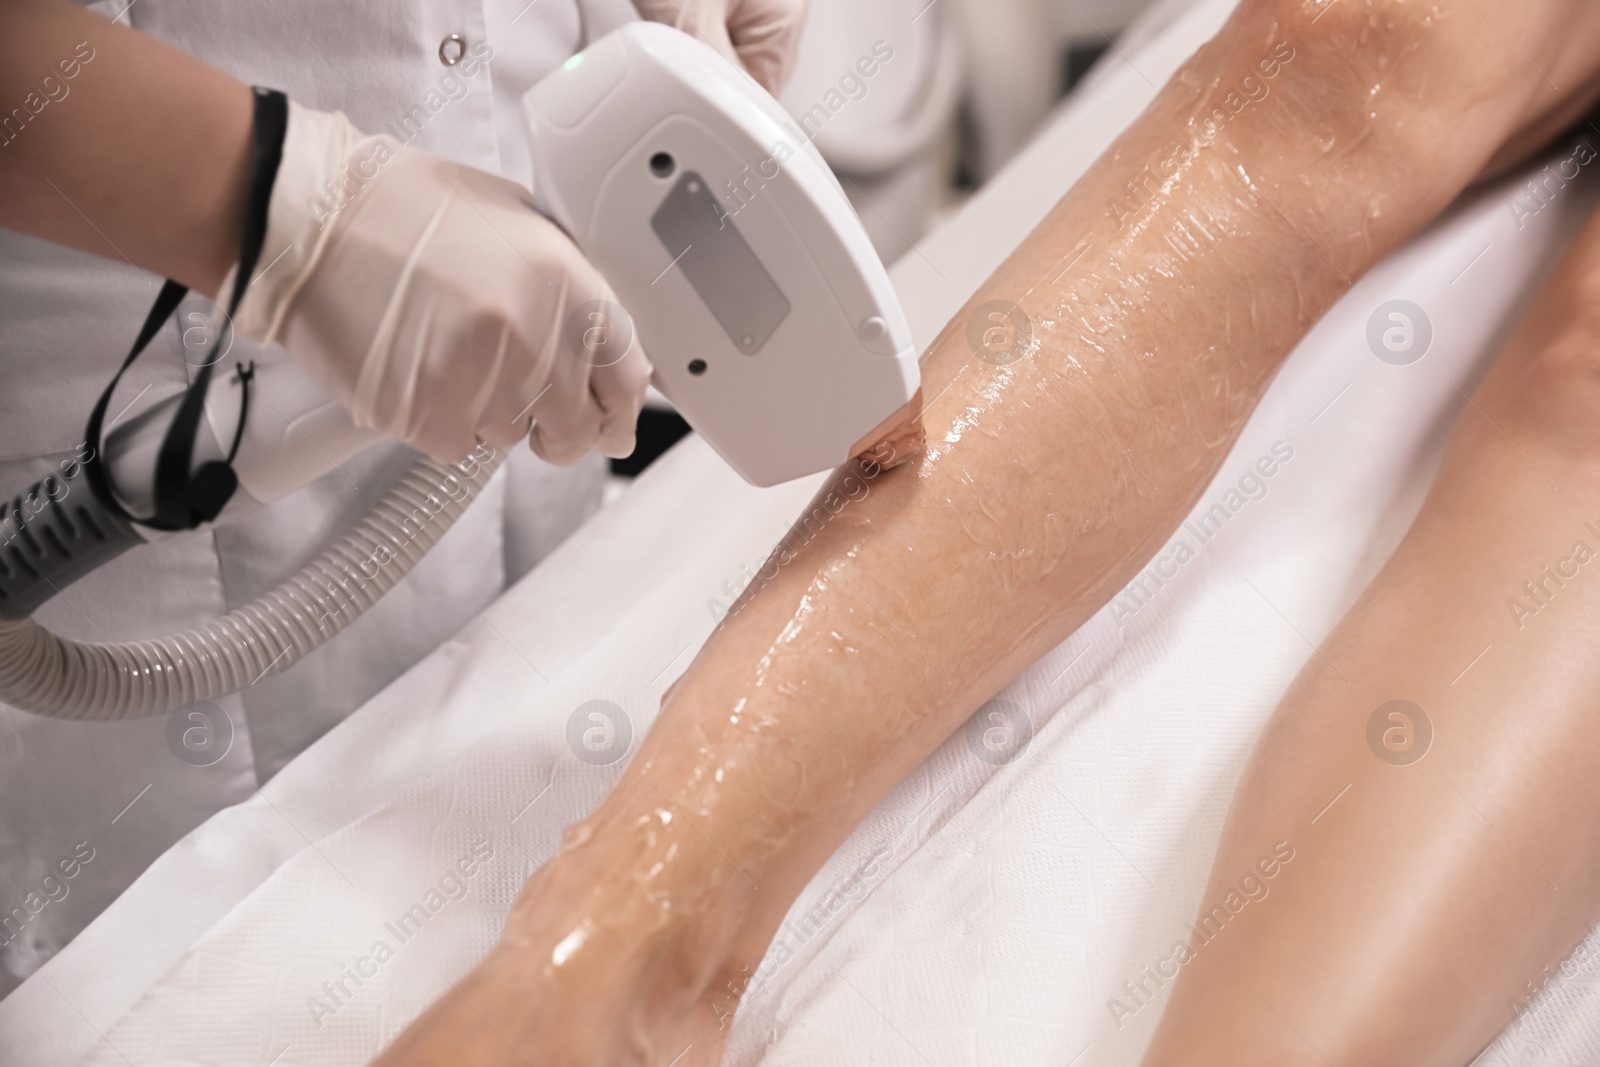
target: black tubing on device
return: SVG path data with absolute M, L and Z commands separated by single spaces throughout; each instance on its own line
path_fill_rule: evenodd
M 6 503 L 0 517 L 0 620 L 23 620 L 67 585 L 145 540 L 132 524 L 102 505 L 84 482 L 82 465 L 72 461 Z

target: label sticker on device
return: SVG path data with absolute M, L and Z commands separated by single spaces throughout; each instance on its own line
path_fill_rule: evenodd
M 698 172 L 685 171 L 651 218 L 651 226 L 673 261 L 666 271 L 680 270 L 732 341 L 743 354 L 754 354 L 761 349 L 792 306 Z

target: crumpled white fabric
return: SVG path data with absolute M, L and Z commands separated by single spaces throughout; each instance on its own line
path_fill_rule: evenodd
M 1419 506 L 1454 416 L 1561 243 L 1597 199 L 1587 178 L 1530 218 L 1508 210 L 1516 181 L 1486 190 L 1368 276 L 1306 339 L 1272 387 L 1196 512 L 1220 501 L 1265 454 L 1280 457 L 1265 494 L 1249 500 L 1158 588 L 1131 601 L 1126 593 L 999 696 L 1025 711 L 1032 738 L 1013 761 L 996 765 L 983 742 L 986 715 L 952 738 L 864 822 L 792 909 L 735 1022 L 728 1064 L 1137 1064 L 1161 1007 L 1153 1002 L 1116 1025 L 1105 1003 L 1179 937 L 1199 904 L 1229 796 L 1261 724 L 1304 661 L 1393 549 Z M 560 827 L 593 805 L 619 770 L 580 759 L 567 725 L 590 700 L 613 701 L 637 737 L 728 599 L 810 494 L 815 478 L 764 492 L 744 485 L 693 437 L 470 627 L 280 774 L 254 802 L 225 813 L 181 843 L 76 943 L 0 1007 L 0 1060 L 34 1063 L 250 1065 L 361 1065 L 490 945 L 520 879 L 555 847 Z M 1008 174 L 893 272 L 919 338 L 926 340 L 1142 103 L 1143 75 L 1166 74 L 1227 9 L 1221 3 L 1199 8 L 1143 51 L 1061 118 Z M 1480 1063 L 1591 1062 L 1600 1050 L 1600 939 L 1591 939 Z M 1435 331 L 1430 351 L 1407 367 L 1379 361 L 1365 339 L 1372 313 L 1396 297 L 1424 307 Z

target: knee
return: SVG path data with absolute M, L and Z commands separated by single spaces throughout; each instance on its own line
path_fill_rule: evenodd
M 1528 60 L 1505 46 L 1498 33 L 1476 8 L 1485 0 L 1246 0 L 1238 11 L 1242 22 L 1288 42 L 1300 56 L 1300 76 L 1325 89 L 1336 89 L 1335 102 L 1348 106 L 1352 119 L 1372 120 L 1405 115 L 1423 109 L 1450 116 L 1476 106 L 1489 93 L 1506 92 L 1525 83 Z M 1531 13 L 1517 16 L 1518 30 L 1547 50 L 1555 26 Z

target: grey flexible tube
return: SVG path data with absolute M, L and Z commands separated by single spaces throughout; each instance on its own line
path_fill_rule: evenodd
M 81 643 L 60 638 L 29 619 L 0 621 L 0 700 L 17 708 L 56 718 L 105 721 L 151 717 L 236 692 L 293 664 L 341 631 L 392 589 L 443 536 L 481 491 L 502 460 L 496 454 L 487 460 L 469 458 L 450 465 L 424 459 L 412 465 L 382 499 L 335 543 L 275 589 L 204 626 L 158 639 L 118 643 Z

